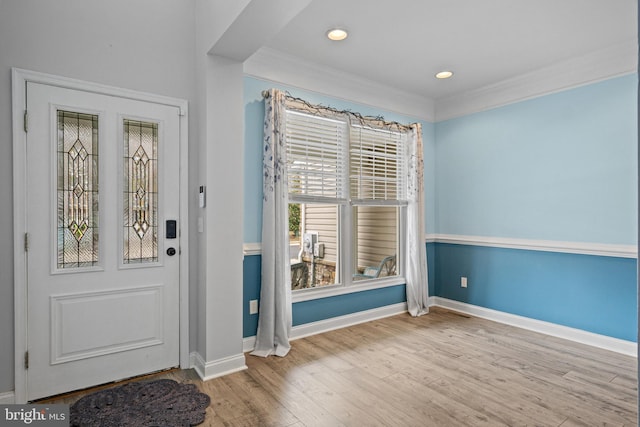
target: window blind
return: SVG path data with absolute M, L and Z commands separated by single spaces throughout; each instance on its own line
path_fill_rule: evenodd
M 352 125 L 350 135 L 349 165 L 350 169 L 350 195 L 353 202 L 381 201 L 405 201 L 407 197 L 406 172 L 406 158 L 404 151 L 407 144 L 407 133 L 376 129 Z
M 346 172 L 348 166 L 347 162 L 346 147 L 348 143 L 348 127 L 346 123 L 340 121 L 287 110 L 286 117 L 287 164 L 289 195 L 301 200 L 323 200 L 327 199 L 343 201 L 347 198 Z

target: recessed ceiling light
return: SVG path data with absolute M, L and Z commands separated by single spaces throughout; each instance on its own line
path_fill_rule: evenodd
M 447 79 L 453 76 L 454 73 L 451 71 L 444 70 L 446 71 L 441 71 L 435 74 L 435 77 L 438 79 Z
M 327 31 L 327 36 L 330 40 L 335 41 L 340 41 L 346 39 L 348 35 L 347 31 L 343 29 L 337 28 Z

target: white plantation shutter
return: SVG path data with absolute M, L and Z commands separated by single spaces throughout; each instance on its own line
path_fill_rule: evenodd
M 292 111 L 287 111 L 286 116 L 287 167 L 290 196 L 298 200 L 320 201 L 324 200 L 343 201 L 347 200 L 346 181 L 347 160 L 346 149 L 348 134 L 348 126 L 344 122 Z
M 350 135 L 349 165 L 350 169 L 350 195 L 353 203 L 361 203 L 372 202 L 376 203 L 406 201 L 407 197 L 406 167 L 405 152 L 407 141 L 407 132 L 397 132 L 352 125 Z

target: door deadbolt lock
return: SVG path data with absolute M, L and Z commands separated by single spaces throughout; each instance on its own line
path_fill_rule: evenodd
M 168 248 L 166 252 L 168 256 L 172 256 L 176 254 L 176 249 L 172 247 Z
M 177 235 L 177 221 L 175 220 L 167 220 L 166 223 L 166 238 L 169 239 L 175 239 Z

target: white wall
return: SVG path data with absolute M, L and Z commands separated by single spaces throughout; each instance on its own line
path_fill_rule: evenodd
M 190 100 L 191 106 L 195 97 L 195 0 L 135 0 L 59 0 L 54 2 L 46 0 L 0 0 L 0 201 L 0 271 L 0 386 L 0 393 L 14 389 L 13 307 L 13 262 L 12 185 L 11 84 L 11 66 Z M 195 136 L 193 115 L 190 119 L 190 134 Z M 190 181 L 195 181 L 197 169 L 190 170 Z M 190 148 L 190 159 L 197 159 L 197 152 Z M 195 200 L 195 193 L 189 195 L 192 205 Z M 197 147 L 192 137 L 189 146 Z M 192 310 L 192 317 L 197 314 Z
M 192 306 L 198 305 L 197 325 L 192 325 L 192 333 L 197 342 L 193 365 L 202 377 L 210 378 L 245 368 L 242 339 L 243 287 L 242 215 L 237 214 L 243 211 L 243 193 L 236 190 L 243 187 L 243 134 L 239 130 L 243 128 L 243 62 L 276 33 L 312 0 L 271 0 L 267 2 L 259 0 L 232 2 L 221 0 L 198 0 L 196 4 L 196 65 L 199 153 L 199 182 L 207 186 L 207 208 L 195 210 L 203 226 L 196 239 L 200 264 L 196 266 L 198 281 L 197 292 L 192 293 Z

